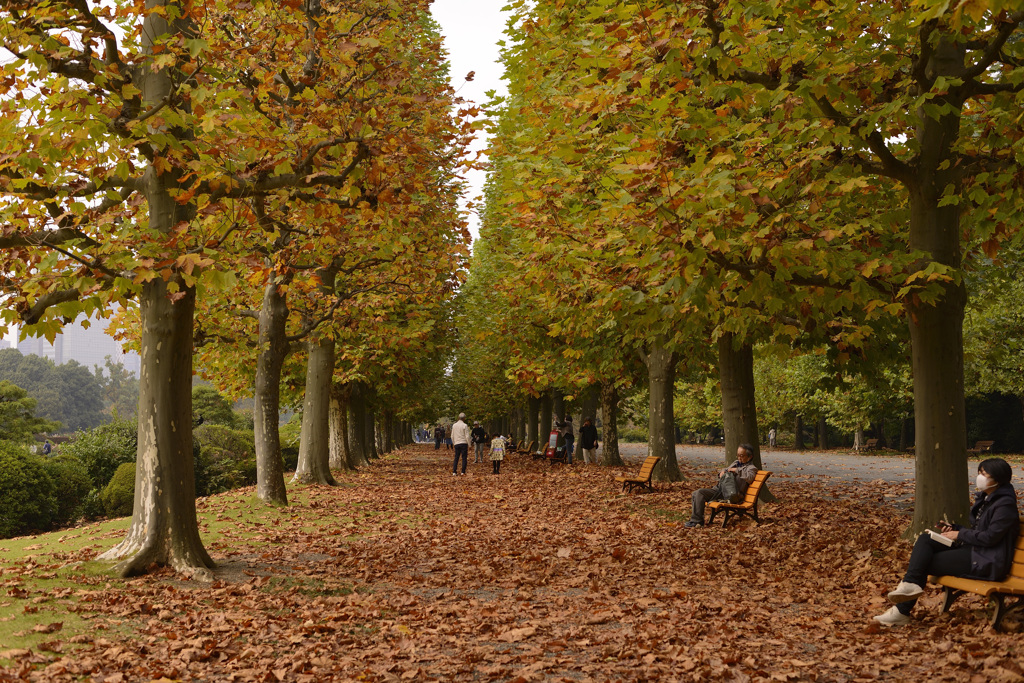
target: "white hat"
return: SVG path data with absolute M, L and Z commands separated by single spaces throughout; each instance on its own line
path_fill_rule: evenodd
M 459 419 L 464 419 L 466 417 L 464 412 L 459 414 Z

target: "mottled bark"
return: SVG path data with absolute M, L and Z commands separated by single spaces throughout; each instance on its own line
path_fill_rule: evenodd
M 347 397 L 341 385 L 332 385 L 329 418 L 329 463 L 332 470 L 347 470 L 354 469 L 350 466 L 347 440 Z
M 348 428 L 349 464 L 353 469 L 370 465 L 369 461 L 366 440 L 365 387 L 360 383 L 356 382 L 349 385 L 349 396 L 347 416 L 348 420 Z
M 330 472 L 329 459 L 329 424 L 330 392 L 334 366 L 334 339 L 325 338 L 308 342 L 308 357 L 298 462 L 292 482 L 307 484 L 338 485 Z
M 600 432 L 601 456 L 601 463 L 605 466 L 623 466 L 624 462 L 621 457 L 617 432 L 618 403 L 619 398 L 617 389 L 613 381 L 604 381 L 601 386 L 601 401 L 602 427 Z
M 676 356 L 662 345 L 657 343 L 651 345 L 644 357 L 648 372 L 649 388 L 649 454 L 661 458 L 653 473 L 653 479 L 660 481 L 678 481 L 682 479 L 675 452 L 674 421 L 674 387 Z
M 254 423 L 257 475 L 257 498 L 272 504 L 287 505 L 287 494 L 285 486 L 283 461 L 281 451 L 279 428 L 280 412 L 280 381 L 282 369 L 290 347 L 286 339 L 286 324 L 289 311 L 283 294 L 275 280 L 265 285 L 263 300 L 259 316 L 258 347 L 254 399 Z

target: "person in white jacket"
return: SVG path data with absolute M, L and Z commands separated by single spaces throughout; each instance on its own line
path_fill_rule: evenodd
M 470 438 L 470 430 L 465 421 L 465 414 L 460 412 L 458 421 L 452 425 L 451 434 L 454 449 L 453 476 L 459 475 L 458 466 L 460 455 L 462 459 L 462 465 L 461 474 L 465 476 L 468 458 L 468 450 Z

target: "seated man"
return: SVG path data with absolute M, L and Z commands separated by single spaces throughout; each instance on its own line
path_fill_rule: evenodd
M 728 472 L 734 473 L 740 494 L 744 493 L 746 489 L 754 480 L 758 470 L 752 461 L 754 452 L 752 446 L 748 444 L 741 444 L 737 450 L 737 460 L 727 468 L 720 471 L 719 483 L 715 487 L 695 490 L 692 496 L 692 511 L 691 518 L 684 526 L 689 528 L 704 526 L 704 515 L 706 503 L 710 501 L 724 499 L 721 487 L 721 478 Z

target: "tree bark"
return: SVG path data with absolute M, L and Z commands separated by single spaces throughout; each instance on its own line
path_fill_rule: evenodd
M 660 344 L 652 344 L 648 352 L 644 357 L 648 370 L 649 390 L 649 454 L 661 458 L 654 470 L 653 478 L 658 481 L 679 481 L 683 478 L 675 455 L 674 418 L 674 387 L 676 356 Z
M 140 295 L 141 351 L 140 391 L 138 409 L 138 438 L 134 504 L 132 520 L 126 536 L 120 543 L 99 556 L 104 560 L 122 560 L 115 567 L 116 572 L 125 577 L 144 573 L 151 564 L 168 565 L 184 575 L 210 579 L 209 569 L 215 565 L 200 540 L 196 511 L 192 434 L 191 394 L 195 291 L 179 282 L 178 293 L 185 295 L 173 302 L 168 297 L 167 281 L 157 279 L 144 284 Z
M 581 419 L 579 424 L 582 425 L 582 421 L 588 418 L 593 419 L 596 426 L 596 416 L 598 411 L 600 399 L 600 387 L 597 385 L 592 385 L 583 392 L 580 404 Z
M 123 576 L 142 574 L 153 564 L 166 565 L 185 575 L 209 579 L 213 562 L 200 540 L 195 504 L 191 395 L 195 290 L 173 275 L 168 279 L 159 278 L 143 283 L 140 294 L 141 360 L 135 493 L 132 520 L 125 538 L 99 558 L 119 561 L 114 570 Z M 183 189 L 180 169 L 169 163 L 170 168 L 159 174 L 152 164 L 144 174 L 142 191 L 148 204 L 149 230 L 167 235 L 179 225 L 188 225 L 195 217 L 194 203 L 179 203 L 170 191 Z M 154 108 L 171 99 L 176 90 L 174 69 L 148 61 L 139 65 L 137 82 L 144 105 Z M 143 51 L 151 57 L 154 37 L 169 34 L 188 36 L 195 32 L 184 19 L 171 25 L 161 11 L 147 11 L 142 30 Z M 172 5 L 171 0 L 146 0 L 146 10 L 157 10 Z M 167 129 L 167 134 L 184 141 L 188 136 L 187 131 Z
M 913 436 L 913 418 L 907 417 L 901 420 L 900 445 L 900 450 L 904 452 L 908 451 L 912 446 L 914 441 Z
M 285 298 L 275 281 L 266 283 L 259 319 L 258 343 L 259 347 L 257 361 L 254 398 L 254 426 L 257 474 L 257 498 L 265 502 L 278 505 L 287 505 L 287 494 L 285 486 L 283 461 L 281 451 L 279 428 L 280 414 L 280 381 L 282 369 L 290 347 L 286 339 L 286 323 L 289 312 Z
M 547 444 L 552 427 L 552 391 L 548 389 L 541 397 L 540 404 L 540 417 L 538 446 L 542 452 Z
M 829 448 L 828 431 L 828 425 L 824 416 L 819 416 L 817 424 L 817 435 L 818 433 L 817 447 L 822 450 L 826 450 Z
M 366 423 L 365 404 L 365 389 L 362 383 L 354 382 L 349 385 L 349 396 L 347 416 L 348 428 L 349 464 L 354 469 L 370 465 L 367 450 L 365 428 Z
M 307 365 L 306 382 L 300 438 L 299 456 L 293 482 L 307 484 L 338 485 L 330 472 L 329 459 L 329 422 L 330 392 L 334 368 L 334 340 L 326 338 L 308 342 L 309 354 Z
M 331 468 L 335 470 L 348 470 L 352 469 L 348 452 L 347 435 L 347 399 L 342 388 L 332 383 L 329 416 L 329 463 Z
M 617 389 L 614 382 L 609 380 L 602 383 L 601 388 L 601 401 L 602 423 L 601 437 L 602 451 L 602 466 L 624 466 L 619 450 L 619 445 L 617 431 L 618 403 L 619 399 Z
M 753 459 L 758 468 L 763 470 L 760 450 L 760 443 L 757 424 L 752 345 L 748 343 L 737 347 L 735 337 L 732 333 L 725 333 L 718 339 L 718 360 L 720 379 L 725 440 L 725 453 L 724 460 L 727 465 L 734 461 L 738 447 L 745 442 L 754 448 Z
M 564 393 L 560 390 L 555 389 L 553 392 L 552 411 L 556 422 L 561 423 L 565 421 L 565 402 Z
M 915 535 L 946 515 L 951 522 L 966 522 L 969 508 L 965 405 L 964 401 L 962 324 L 967 296 L 962 282 L 941 282 L 941 297 L 931 305 L 911 295 L 905 302 L 910 330 L 915 403 L 916 479 L 914 519 L 906 535 Z M 936 107 L 949 106 L 945 113 L 935 118 L 922 111 L 918 115 L 917 141 L 920 151 L 915 177 L 907 185 L 910 198 L 910 250 L 926 253 L 929 260 L 952 268 L 957 273 L 961 267 L 961 232 L 959 203 L 953 202 L 941 207 L 939 202 L 951 187 L 958 197 L 962 190 L 961 170 L 956 162 L 960 117 L 964 102 L 956 97 L 957 89 L 952 89 L 934 100 Z M 927 66 L 927 72 L 936 76 L 956 76 L 963 68 L 965 57 L 964 46 L 943 38 L 935 47 Z
M 368 400 L 365 404 L 364 414 L 365 418 L 365 438 L 366 456 L 371 459 L 378 459 L 380 456 L 377 446 L 376 431 L 376 416 L 374 407 Z
M 539 436 L 539 423 L 541 407 L 541 398 L 530 396 L 527 401 L 526 432 L 526 437 L 527 445 L 532 442 L 539 445 L 540 441 Z
M 805 450 L 804 437 L 803 431 L 804 427 L 802 415 L 796 414 L 794 421 L 794 450 L 800 451 Z
M 863 447 L 865 442 L 864 435 L 864 431 L 863 427 L 858 427 L 854 433 L 854 442 L 853 446 L 855 450 L 860 451 Z

